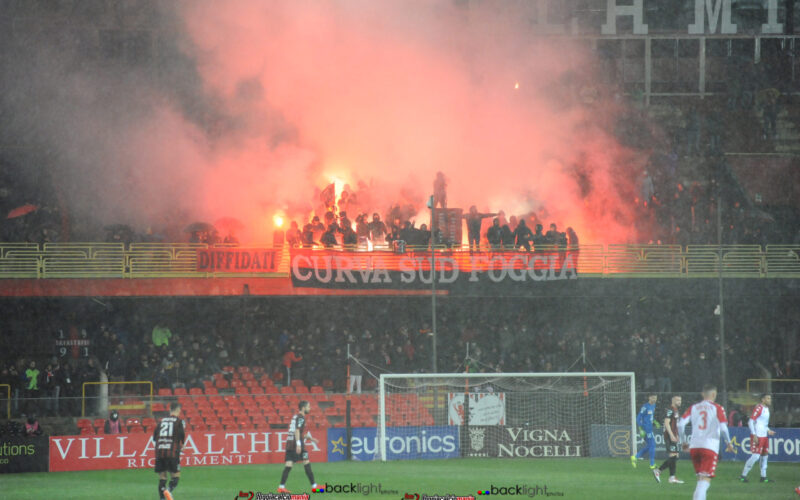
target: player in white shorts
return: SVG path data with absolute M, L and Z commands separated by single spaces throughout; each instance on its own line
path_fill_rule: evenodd
M 767 464 L 769 451 L 768 441 L 768 437 L 776 434 L 768 426 L 770 415 L 770 411 L 772 396 L 766 393 L 761 395 L 760 399 L 760 403 L 755 406 L 748 421 L 748 426 L 750 430 L 750 438 L 751 456 L 745 464 L 740 479 L 741 482 L 748 482 L 747 475 L 757 461 L 761 460 L 760 471 L 760 482 L 775 482 L 767 478 Z

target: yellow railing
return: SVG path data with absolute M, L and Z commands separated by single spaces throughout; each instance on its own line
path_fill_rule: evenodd
M 8 384 L 0 384 L 0 387 L 4 387 L 6 388 L 7 396 L 7 419 L 10 420 L 11 418 L 11 386 Z
M 577 250 L 577 266 L 581 277 L 666 278 L 689 278 L 718 277 L 720 263 L 725 278 L 800 278 L 800 245 L 724 245 L 720 254 L 720 247 L 713 245 L 656 245 L 610 244 L 606 245 L 582 245 Z M 34 243 L 0 243 L 0 278 L 36 279 L 47 278 L 208 278 L 246 275 L 197 271 L 197 250 L 209 248 L 206 244 L 175 243 L 134 243 L 127 246 L 121 243 L 47 243 L 41 246 Z M 289 273 L 289 247 L 282 249 L 277 273 L 250 273 L 252 277 L 287 277 Z M 437 251 L 437 254 L 469 259 L 468 247 Z M 338 250 L 319 250 L 326 252 Z
M 772 384 L 776 384 L 779 385 L 783 383 L 796 383 L 800 382 L 800 379 L 780 379 L 758 378 L 752 379 L 747 379 L 746 384 L 746 392 L 750 393 L 752 388 L 753 392 L 756 388 L 751 386 L 751 383 L 757 383 L 764 384 L 759 386 L 758 392 L 766 392 L 771 391 Z M 794 392 L 792 389 L 785 392 Z M 777 392 L 782 392 L 780 391 L 774 391 Z
M 146 385 L 149 387 L 149 402 L 151 406 L 153 402 L 153 385 L 152 381 L 110 381 L 102 382 L 99 381 L 95 382 L 84 382 L 82 385 L 82 397 L 81 416 L 85 418 L 86 404 L 86 385 Z M 138 397 L 134 395 L 133 397 Z

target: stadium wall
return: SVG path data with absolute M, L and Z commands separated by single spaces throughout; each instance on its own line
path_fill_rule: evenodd
M 333 288 L 316 288 L 294 287 L 290 278 L 251 278 L 174 278 L 152 279 L 63 279 L 21 280 L 9 279 L 0 281 L 0 298 L 90 297 L 161 297 L 165 298 L 188 297 L 314 297 L 381 297 L 430 297 L 431 289 L 362 289 L 353 287 Z M 535 281 L 495 283 L 488 280 L 477 284 L 464 280 L 447 290 L 436 288 L 439 296 L 496 297 L 499 292 L 508 297 L 590 297 L 677 294 L 672 296 L 716 296 L 719 282 L 711 277 L 695 278 L 583 278 L 578 275 L 578 279 L 571 279 L 540 282 Z M 800 289 L 800 279 L 776 279 L 725 278 L 725 296 L 783 295 L 794 294 Z

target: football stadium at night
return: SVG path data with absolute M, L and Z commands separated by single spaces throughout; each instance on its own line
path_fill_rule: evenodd
M 800 6 L 785 0 L 0 0 L 0 497 L 7 499 L 230 499 L 393 498 L 561 497 L 575 499 L 800 499 L 800 116 Z

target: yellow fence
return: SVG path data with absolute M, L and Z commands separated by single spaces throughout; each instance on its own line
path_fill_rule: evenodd
M 721 265 L 724 278 L 800 278 L 800 245 L 726 245 L 721 248 L 713 245 L 645 245 L 611 244 L 609 245 L 583 245 L 578 248 L 578 269 L 581 277 L 690 278 L 717 277 Z M 207 278 L 246 275 L 197 271 L 197 250 L 209 248 L 204 244 L 170 243 L 134 243 L 127 246 L 121 243 L 47 243 L 41 246 L 33 243 L 0 243 L 0 278 L 164 278 L 187 277 Z M 252 273 L 251 275 L 266 277 L 287 277 L 289 273 L 289 248 L 282 250 L 278 273 Z M 448 253 L 470 252 L 466 247 Z
M 779 393 L 784 392 L 795 392 L 793 386 L 787 387 L 783 384 L 795 384 L 800 382 L 800 379 L 771 379 L 765 378 L 757 379 L 747 379 L 746 384 L 746 392 L 750 393 L 751 392 L 775 392 Z

